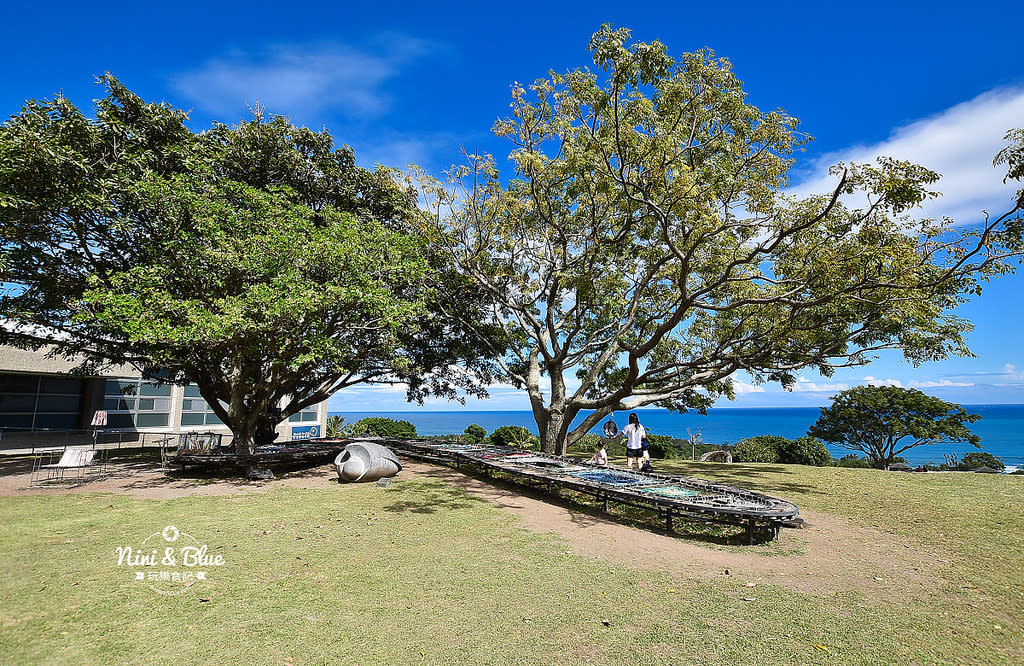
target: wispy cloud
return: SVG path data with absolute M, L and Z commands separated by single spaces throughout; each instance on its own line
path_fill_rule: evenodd
M 800 392 L 826 392 L 841 391 L 850 387 L 845 383 L 816 383 L 803 377 L 798 377 L 796 383 L 793 387 L 793 391 Z
M 948 215 L 962 224 L 981 221 L 983 208 L 996 215 L 1008 209 L 1012 194 L 1020 185 L 1002 184 L 1003 168 L 992 166 L 992 158 L 1005 144 L 1002 139 L 1008 129 L 1022 126 L 1024 119 L 1024 89 L 1003 88 L 991 91 L 932 116 L 895 130 L 887 140 L 874 145 L 858 145 L 821 156 L 810 168 L 794 176 L 803 178 L 792 190 L 793 194 L 802 195 L 827 192 L 834 188 L 837 180 L 827 176 L 827 167 L 838 162 L 873 162 L 877 156 L 886 156 L 918 163 L 941 174 L 942 178 L 934 188 L 944 194 L 939 198 L 925 203 L 920 215 L 933 217 Z
M 182 73 L 172 79 L 171 86 L 198 107 L 208 112 L 224 115 L 236 115 L 248 105 L 265 105 L 270 113 L 306 116 L 328 109 L 350 116 L 376 116 L 386 111 L 391 100 L 385 84 L 398 75 L 402 67 L 419 59 L 436 48 L 435 44 L 416 38 L 394 34 L 378 37 L 362 48 L 345 44 L 327 43 L 312 45 L 276 45 L 257 51 L 236 51 L 207 61 L 195 70 Z

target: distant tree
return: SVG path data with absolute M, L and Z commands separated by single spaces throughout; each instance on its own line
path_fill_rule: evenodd
M 947 402 L 917 390 L 891 386 L 858 386 L 833 396 L 831 406 L 822 408 L 818 421 L 809 429 L 808 434 L 849 450 L 865 453 L 876 467 L 885 468 L 894 463 L 897 455 L 918 446 L 940 443 L 965 442 L 980 448 L 980 438 L 969 430 L 967 424 L 978 421 L 981 416 L 967 413 L 960 405 Z
M 873 467 L 871 459 L 863 456 L 863 458 L 855 454 L 849 454 L 842 457 L 836 461 L 836 466 L 846 468 L 871 468 Z
M 733 458 L 735 462 L 750 462 L 773 463 L 779 462 L 779 449 L 789 443 L 787 439 L 779 436 L 767 435 L 760 435 L 741 440 L 736 446 L 733 452 Z
M 476 424 L 470 424 L 464 431 L 466 441 L 477 444 L 482 444 L 486 441 L 487 435 L 487 431 L 482 427 Z
M 339 415 L 332 415 L 327 418 L 325 426 L 325 436 L 333 438 L 343 437 L 347 435 L 350 427 L 344 425 L 345 419 Z
M 196 384 L 213 412 L 233 431 L 236 449 L 243 454 L 274 438 L 277 423 L 343 388 L 365 382 L 406 382 L 411 400 L 431 393 L 456 398 L 459 389 L 480 395 L 490 378 L 488 354 L 480 354 L 481 326 L 468 338 L 459 322 L 479 319 L 478 287 L 445 266 L 445 259 L 411 228 L 416 195 L 383 168 L 371 172 L 357 166 L 350 148 L 336 147 L 330 134 L 293 126 L 284 117 L 257 115 L 233 128 L 219 123 L 199 134 L 186 127 L 187 114 L 168 105 L 146 103 L 108 74 L 100 80 L 107 92 L 90 119 L 65 98 L 30 102 L 0 127 L 0 317 L 15 324 L 0 328 L 0 343 L 38 348 L 50 345 L 56 354 L 85 359 L 84 372 L 103 364 L 128 364 L 162 381 Z
M 988 467 L 999 470 L 1005 469 L 1005 463 L 999 458 L 988 452 L 981 451 L 979 452 L 970 452 L 964 455 L 958 468 L 968 471 L 983 467 Z
M 934 193 L 939 174 L 910 163 L 881 157 L 875 165 L 837 165 L 835 190 L 801 200 L 786 194 L 794 155 L 807 140 L 796 119 L 779 110 L 765 112 L 751 105 L 729 62 L 705 50 L 672 59 L 662 43 L 631 42 L 629 31 L 604 25 L 589 42 L 595 67 L 553 73 L 529 86 L 513 85 L 510 117 L 496 122 L 494 133 L 510 140 L 515 177 L 502 177 L 492 157 L 471 155 L 442 182 L 421 175 L 422 193 L 430 208 L 423 231 L 447 247 L 460 270 L 485 292 L 493 307 L 492 323 L 504 327 L 507 351 L 494 349 L 510 381 L 527 392 L 544 451 L 560 453 L 615 411 L 654 405 L 674 410 L 704 410 L 722 396 L 732 397 L 734 372 L 792 387 L 798 370 L 809 367 L 828 375 L 834 368 L 868 363 L 876 349 L 900 349 L 913 364 L 969 353 L 964 336 L 971 326 L 952 312 L 987 279 L 1009 271 L 1021 250 L 1020 198 L 1009 212 L 976 227 L 957 227 L 948 218 L 913 220 L 907 214 Z M 1019 152 L 999 153 L 1018 178 Z
M 827 466 L 831 460 L 831 455 L 822 441 L 814 437 L 804 436 L 792 440 L 788 439 L 778 446 L 779 462 L 786 464 L 797 464 L 813 466 Z
M 368 417 L 353 423 L 350 429 L 353 436 L 366 435 L 380 437 L 409 438 L 415 438 L 417 434 L 416 428 L 411 422 L 381 417 Z
M 489 437 L 489 441 L 492 445 L 501 446 L 506 446 L 520 448 L 535 448 L 538 443 L 537 438 L 528 430 L 521 426 L 506 425 L 495 429 Z

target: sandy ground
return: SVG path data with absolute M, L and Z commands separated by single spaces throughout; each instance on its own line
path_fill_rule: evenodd
M 407 461 L 399 478 L 429 478 L 443 481 L 518 517 L 526 529 L 555 533 L 565 539 L 569 552 L 642 571 L 657 570 L 682 579 L 731 578 L 738 586 L 755 587 L 760 584 L 775 584 L 821 596 L 853 591 L 894 602 L 927 595 L 944 583 L 937 574 L 949 565 L 950 556 L 884 532 L 854 525 L 836 517 L 801 509 L 806 525 L 801 529 L 783 529 L 778 544 L 769 548 L 713 547 L 685 536 L 629 526 L 598 510 L 518 486 L 473 477 L 445 467 Z M 291 473 L 267 482 L 250 482 L 238 479 L 196 479 L 164 476 L 153 463 L 111 463 L 104 478 L 70 488 L 55 487 L 29 488 L 30 464 L 24 460 L 0 460 L 0 496 L 108 492 L 158 500 L 185 495 L 218 495 L 258 493 L 282 486 L 306 488 L 325 487 L 335 482 L 334 467 L 327 465 Z

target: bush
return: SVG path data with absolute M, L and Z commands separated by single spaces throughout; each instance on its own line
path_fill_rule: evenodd
M 416 429 L 414 425 L 407 421 L 378 417 L 368 417 L 354 423 L 351 427 L 351 431 L 354 436 L 370 436 L 404 438 L 412 438 L 417 436 Z
M 959 466 L 960 470 L 970 471 L 982 467 L 988 467 L 999 470 L 1005 469 L 1005 463 L 999 458 L 990 453 L 981 451 L 982 452 L 971 452 L 964 455 Z
M 797 464 L 815 466 L 827 466 L 831 460 L 831 456 L 823 442 L 815 437 L 804 436 L 793 440 L 784 440 L 785 443 L 780 442 L 777 450 L 779 462 L 787 464 Z
M 486 441 L 487 435 L 487 431 L 482 427 L 476 424 L 470 424 L 464 431 L 465 436 L 464 441 L 475 444 L 482 444 Z
M 677 457 L 675 445 L 675 441 L 672 437 L 665 435 L 658 435 L 648 434 L 647 439 L 649 447 L 649 454 L 651 458 L 666 459 L 672 459 Z
M 489 438 L 490 444 L 498 446 L 507 446 L 519 448 L 539 448 L 539 439 L 533 435 L 525 428 L 521 426 L 502 426 L 493 431 Z
M 742 440 L 736 446 L 733 452 L 733 458 L 735 462 L 751 462 L 774 463 L 779 462 L 779 450 L 790 442 L 786 438 L 770 435 L 761 435 Z

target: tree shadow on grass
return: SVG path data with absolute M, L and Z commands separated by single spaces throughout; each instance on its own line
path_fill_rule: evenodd
M 620 524 L 678 539 L 721 546 L 749 545 L 749 538 L 745 527 L 728 524 L 709 523 L 688 519 L 682 515 L 674 515 L 673 530 L 668 530 L 663 517 L 656 509 L 619 504 L 612 500 L 609 513 L 603 510 L 603 501 L 586 494 L 559 488 L 549 492 L 542 488 L 519 483 L 499 472 L 490 474 L 476 468 L 463 466 L 457 470 L 446 467 L 439 468 L 447 471 L 442 477 L 449 482 L 459 483 L 451 475 L 458 474 L 502 491 L 502 495 L 496 500 L 493 496 L 479 500 L 503 508 L 522 508 L 508 501 L 507 497 L 525 497 L 563 508 L 567 513 L 571 522 L 584 528 L 610 524 Z M 772 534 L 766 530 L 760 529 L 755 532 L 754 545 L 763 544 L 772 541 Z
M 415 498 L 402 499 L 384 507 L 383 510 L 394 513 L 408 512 L 420 514 L 433 514 L 441 510 L 455 510 L 464 509 L 484 501 L 470 496 L 462 489 L 450 486 L 440 481 L 426 486 L 421 486 L 415 489 Z

